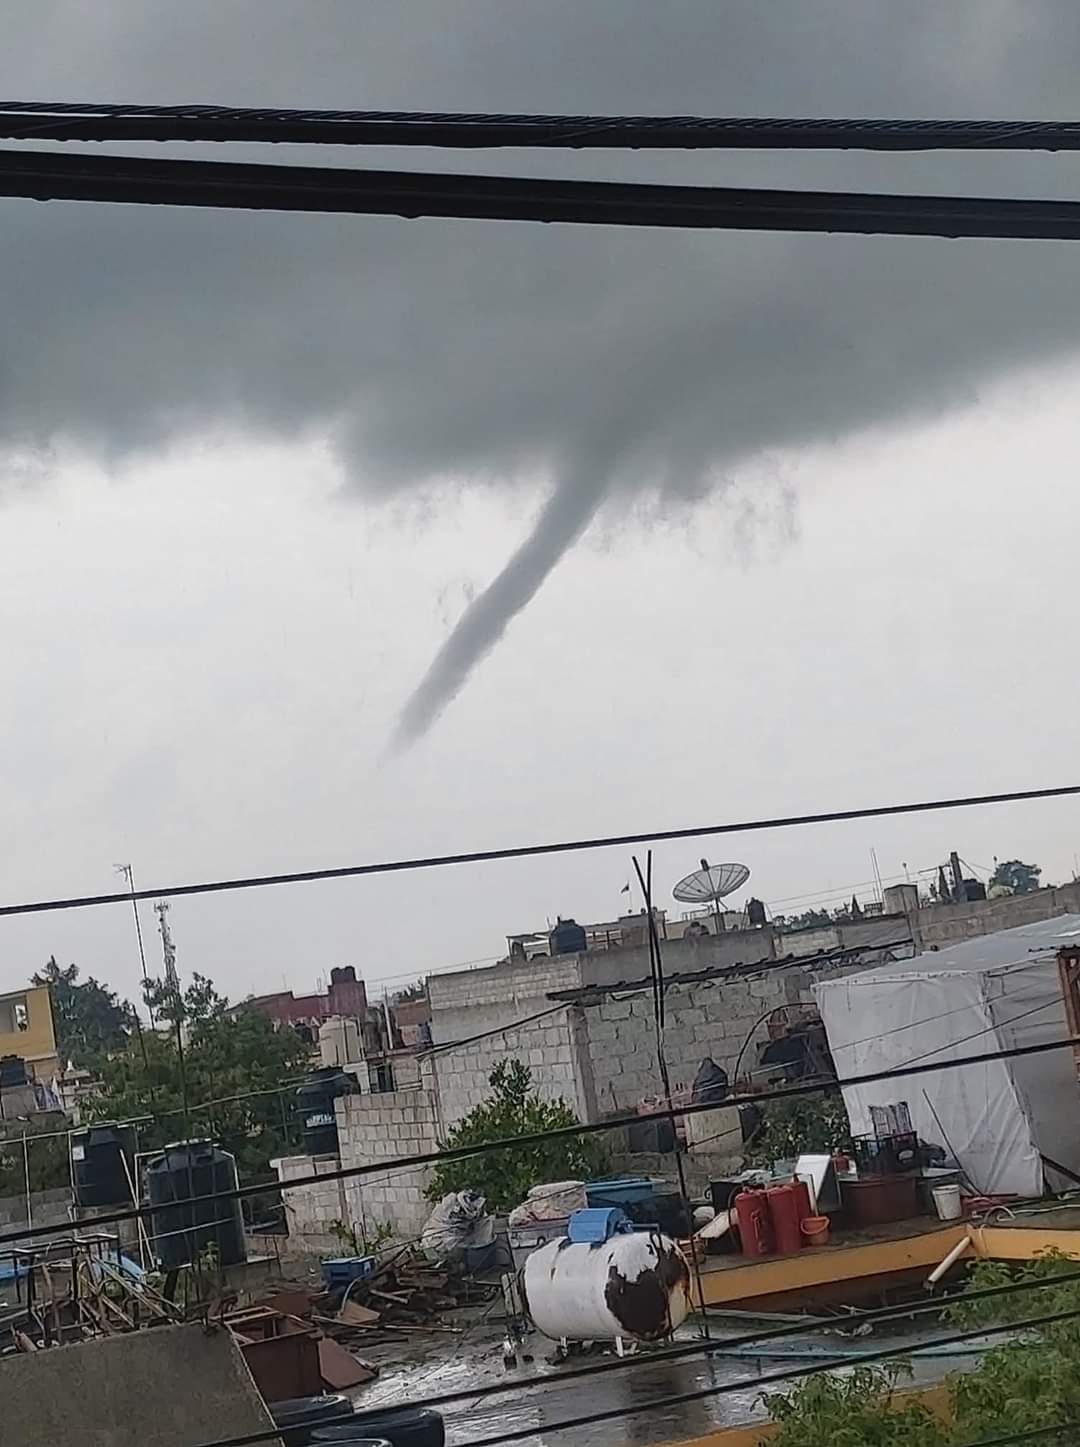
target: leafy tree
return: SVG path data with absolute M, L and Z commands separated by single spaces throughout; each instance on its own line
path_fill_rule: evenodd
M 491 1210 L 502 1213 L 520 1203 L 535 1184 L 566 1179 L 585 1179 L 604 1171 L 607 1161 L 601 1148 L 589 1137 L 567 1137 L 439 1164 L 426 1193 L 433 1201 L 448 1193 L 470 1188 L 484 1196 Z M 576 1115 L 564 1100 L 546 1101 L 531 1089 L 532 1075 L 528 1067 L 516 1059 L 503 1058 L 488 1076 L 493 1095 L 461 1120 L 448 1134 L 444 1147 L 451 1150 L 498 1141 L 512 1136 L 555 1130 L 579 1124 Z
M 998 863 L 990 880 L 990 886 L 1001 885 L 1011 890 L 1015 894 L 1024 894 L 1038 890 L 1041 886 L 1041 867 L 1018 860 L 1010 860 Z
M 850 1126 L 840 1090 L 834 1090 L 774 1102 L 761 1106 L 758 1126 L 746 1144 L 745 1159 L 747 1165 L 766 1165 L 776 1160 L 791 1160 L 803 1153 L 822 1153 L 837 1150 L 848 1151 L 852 1147 Z
M 111 1051 L 125 1048 L 132 1027 L 133 1007 L 91 976 L 80 982 L 78 966 L 73 963 L 61 968 L 53 955 L 41 971 L 32 976 L 34 986 L 49 986 L 58 1047 L 65 1063 L 69 1059 L 78 1065 L 93 1068 Z
M 29 1188 L 32 1193 L 61 1188 L 69 1184 L 70 1174 L 65 1117 L 58 1112 L 25 1123 L 27 1150 L 24 1157 L 21 1122 L 17 1124 L 0 1142 L 0 1197 L 24 1197 L 29 1174 Z
M 248 1180 L 270 1179 L 269 1160 L 294 1149 L 299 1139 L 291 1087 L 306 1070 L 310 1048 L 291 1028 L 276 1029 L 263 1013 L 240 1006 L 232 1010 L 206 977 L 198 975 L 182 994 L 160 981 L 151 981 L 146 994 L 164 1028 L 144 1032 L 101 1064 L 102 1091 L 91 1103 L 93 1118 L 103 1120 L 155 1117 L 139 1127 L 139 1149 L 155 1149 L 189 1134 L 210 1137 L 236 1155 L 241 1176 Z M 166 1023 L 179 1023 L 183 1062 L 175 1031 Z

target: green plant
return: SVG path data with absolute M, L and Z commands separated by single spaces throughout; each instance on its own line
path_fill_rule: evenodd
M 501 1213 L 520 1203 L 535 1184 L 571 1178 L 584 1179 L 604 1172 L 607 1160 L 602 1148 L 589 1137 L 570 1136 L 444 1163 L 437 1167 L 425 1195 L 434 1201 L 449 1193 L 471 1188 L 485 1197 L 490 1210 Z M 501 1060 L 488 1077 L 493 1096 L 468 1114 L 448 1134 L 443 1146 L 450 1151 L 485 1144 L 516 1136 L 557 1130 L 580 1124 L 576 1116 L 565 1100 L 545 1101 L 532 1088 L 531 1070 L 520 1061 L 509 1058 Z
M 1035 1327 L 987 1352 L 976 1371 L 952 1379 L 950 1386 L 953 1409 L 962 1441 L 1056 1423 L 1080 1424 L 1080 1322 L 1080 1318 Z M 1019 1268 L 980 1260 L 968 1275 L 965 1293 L 1011 1283 L 1033 1284 L 1050 1277 L 1071 1274 L 1076 1280 L 981 1301 L 960 1300 L 946 1312 L 950 1322 L 964 1329 L 994 1324 L 1020 1323 L 1030 1318 L 1080 1310 L 1080 1263 L 1056 1250 L 1047 1250 Z
M 328 1229 L 353 1256 L 372 1255 L 395 1239 L 397 1232 L 389 1221 L 364 1222 L 358 1227 L 337 1219 L 329 1223 Z
M 805 1152 L 819 1153 L 851 1150 L 850 1125 L 840 1092 L 834 1088 L 819 1095 L 796 1097 L 762 1107 L 759 1125 L 745 1147 L 744 1156 L 747 1165 L 767 1165 L 776 1160 L 790 1160 Z
M 896 1400 L 896 1385 L 901 1378 L 910 1376 L 910 1369 L 901 1362 L 885 1368 L 863 1366 L 843 1375 L 824 1374 L 804 1379 L 791 1392 L 762 1395 L 771 1419 L 779 1425 L 779 1431 L 769 1439 L 769 1447 L 945 1447 L 950 1440 L 947 1428 L 923 1405 L 916 1401 L 905 1402 Z

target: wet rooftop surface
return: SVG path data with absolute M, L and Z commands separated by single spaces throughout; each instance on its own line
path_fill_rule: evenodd
M 604 1447 L 630 1442 L 646 1447 L 698 1436 L 722 1427 L 766 1419 L 760 1399 L 764 1376 L 809 1365 L 826 1355 L 870 1351 L 893 1345 L 912 1346 L 943 1329 L 925 1325 L 905 1334 L 894 1328 L 859 1340 L 809 1329 L 803 1336 L 776 1344 L 774 1355 L 758 1359 L 748 1356 L 696 1357 L 677 1362 L 650 1360 L 651 1353 L 644 1350 L 626 1370 L 598 1378 L 560 1382 L 561 1368 L 546 1362 L 555 1345 L 535 1334 L 526 1348 L 536 1353 L 534 1362 L 507 1369 L 503 1362 L 503 1326 L 494 1312 L 487 1320 L 462 1313 L 455 1320 L 464 1328 L 460 1336 L 415 1335 L 407 1345 L 382 1344 L 363 1355 L 381 1366 L 380 1379 L 352 1394 L 359 1408 L 431 1399 L 443 1394 L 496 1384 L 505 1384 L 506 1393 L 442 1406 L 450 1447 L 470 1447 L 506 1433 L 533 1429 L 523 1441 L 526 1447 L 551 1447 L 575 1442 Z M 928 1358 L 913 1363 L 913 1383 L 924 1386 L 977 1360 L 971 1355 Z M 768 1329 L 768 1321 L 739 1322 L 732 1313 L 709 1316 L 712 1338 Z M 695 1402 L 650 1409 L 654 1399 L 721 1386 L 727 1390 Z M 570 1430 L 558 1430 L 557 1423 L 577 1416 L 618 1409 L 627 1415 Z M 698 1340 L 697 1324 L 689 1324 L 676 1335 L 679 1343 Z M 567 1364 L 573 1366 L 611 1361 L 607 1353 Z M 522 1390 L 524 1381 L 544 1381 L 544 1385 Z M 784 1382 L 767 1387 L 783 1391 Z

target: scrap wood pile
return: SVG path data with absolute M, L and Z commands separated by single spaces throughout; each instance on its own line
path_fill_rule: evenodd
M 441 1321 L 444 1314 L 478 1303 L 487 1303 L 499 1294 L 499 1286 L 479 1283 L 453 1270 L 433 1265 L 412 1245 L 398 1248 L 377 1261 L 365 1275 L 318 1290 L 302 1288 L 280 1292 L 264 1300 L 262 1306 L 319 1329 L 321 1334 L 354 1350 L 423 1333 L 459 1334 L 462 1328 Z

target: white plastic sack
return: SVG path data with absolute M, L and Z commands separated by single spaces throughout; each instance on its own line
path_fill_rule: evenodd
M 560 1220 L 588 1206 L 585 1185 L 582 1181 L 563 1181 L 542 1184 L 532 1188 L 524 1201 L 510 1213 L 507 1224 L 511 1227 L 518 1227 L 542 1221 Z
M 486 1212 L 486 1199 L 477 1193 L 466 1190 L 444 1196 L 431 1213 L 421 1236 L 420 1247 L 431 1261 L 447 1261 L 463 1255 L 466 1250 L 490 1245 L 494 1239 L 494 1219 Z

